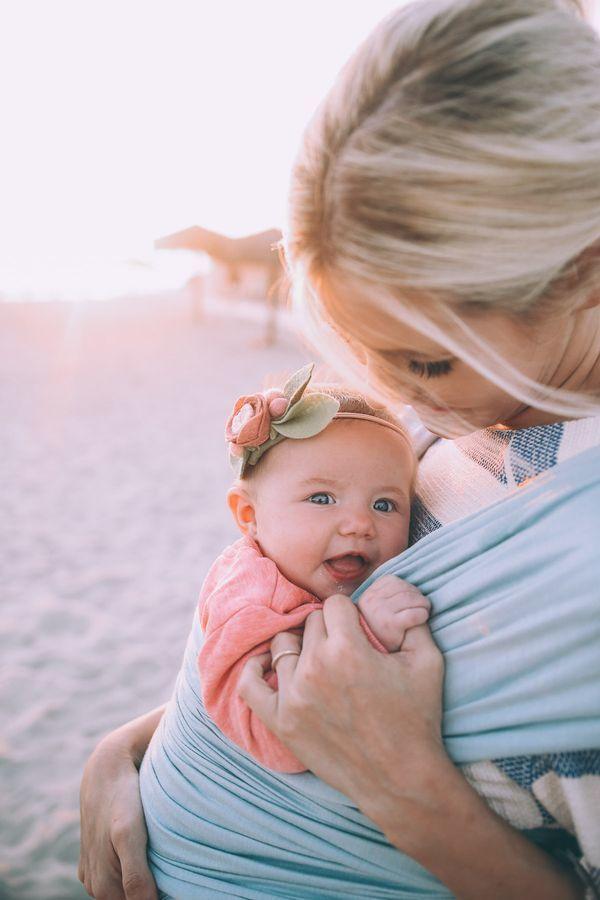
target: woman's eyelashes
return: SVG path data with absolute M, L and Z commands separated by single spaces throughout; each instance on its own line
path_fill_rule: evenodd
M 445 375 L 452 371 L 453 365 L 452 360 L 424 361 L 414 359 L 409 361 L 408 366 L 410 371 L 420 377 L 430 378 Z

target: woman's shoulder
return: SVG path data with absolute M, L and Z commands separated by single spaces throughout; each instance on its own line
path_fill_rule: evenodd
M 421 461 L 411 524 L 411 544 L 439 526 L 458 520 L 501 499 L 512 489 L 532 479 L 556 465 L 594 446 L 600 446 L 600 416 L 512 430 L 488 428 L 454 440 L 439 439 L 428 448 Z

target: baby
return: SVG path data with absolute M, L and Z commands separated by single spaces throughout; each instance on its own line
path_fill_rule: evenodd
M 228 504 L 243 537 L 224 551 L 211 568 L 201 591 L 199 612 L 205 639 L 198 658 L 204 707 L 224 734 L 264 765 L 279 772 L 301 772 L 305 767 L 265 726 L 236 693 L 241 672 L 249 657 L 267 652 L 274 634 L 301 627 L 310 613 L 321 608 L 325 599 L 335 593 L 351 594 L 376 568 L 406 548 L 416 459 L 406 432 L 387 410 L 372 405 L 365 398 L 333 386 L 309 387 L 313 365 L 298 371 L 281 389 L 239 398 L 225 432 L 238 478 L 228 494 Z M 429 603 L 417 589 L 393 576 L 383 576 L 365 591 L 358 602 L 361 623 L 370 642 L 383 653 L 400 650 L 406 630 L 428 620 Z M 276 688 L 276 673 L 272 670 L 266 674 L 267 683 Z

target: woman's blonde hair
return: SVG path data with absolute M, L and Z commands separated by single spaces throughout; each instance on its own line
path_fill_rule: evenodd
M 381 23 L 352 56 L 306 130 L 291 180 L 289 214 L 284 243 L 297 303 L 309 332 L 318 335 L 321 350 L 326 340 L 346 375 L 354 367 L 366 334 L 376 340 L 378 326 L 349 307 L 341 290 L 334 296 L 324 288 L 329 279 L 362 286 L 378 310 L 426 334 L 524 403 L 569 416 L 599 413 L 598 398 L 538 385 L 501 357 L 464 320 L 461 313 L 491 310 L 529 319 L 575 309 L 600 286 L 600 41 L 573 0 L 421 0 L 397 9 Z M 380 356 L 376 361 L 376 385 L 392 382 L 398 368 Z M 356 343 L 350 353 L 340 335 Z

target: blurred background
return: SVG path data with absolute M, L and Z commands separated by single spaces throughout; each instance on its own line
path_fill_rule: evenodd
M 193 224 L 234 236 L 282 226 L 288 173 L 304 124 L 344 60 L 375 23 L 396 4 L 387 0 L 349 6 L 338 0 L 326 3 L 225 0 L 216 4 L 195 0 L 103 2 L 23 0 L 2 6 L 0 22 L 0 62 L 3 128 L 0 181 L 0 291 L 5 298 L 41 299 L 103 299 L 110 295 L 152 292 L 180 287 L 186 276 L 202 267 L 185 252 L 170 256 L 153 253 L 152 243 L 156 238 Z
M 230 478 L 223 436 L 225 422 L 237 396 L 276 381 L 312 357 L 296 337 L 290 319 L 277 304 L 278 258 L 273 248 L 284 222 L 288 173 L 305 122 L 350 52 L 394 3 L 378 0 L 365 4 L 223 0 L 216 4 L 195 0 L 22 1 L 0 5 L 0 614 L 0 900 L 67 900 L 87 896 L 77 880 L 79 783 L 84 762 L 102 734 L 169 698 L 192 619 L 199 587 L 213 559 L 235 536 L 224 501 Z
M 73 900 L 87 896 L 77 880 L 79 783 L 84 762 L 101 735 L 169 698 L 203 577 L 222 547 L 236 537 L 223 500 L 230 478 L 222 430 L 236 396 L 278 381 L 310 358 L 279 300 L 276 242 L 284 224 L 288 174 L 304 124 L 349 54 L 379 19 L 398 4 L 384 0 L 350 5 L 342 0 L 221 0 L 217 4 L 198 0 L 21 0 L 0 5 L 0 660 L 0 900 Z

